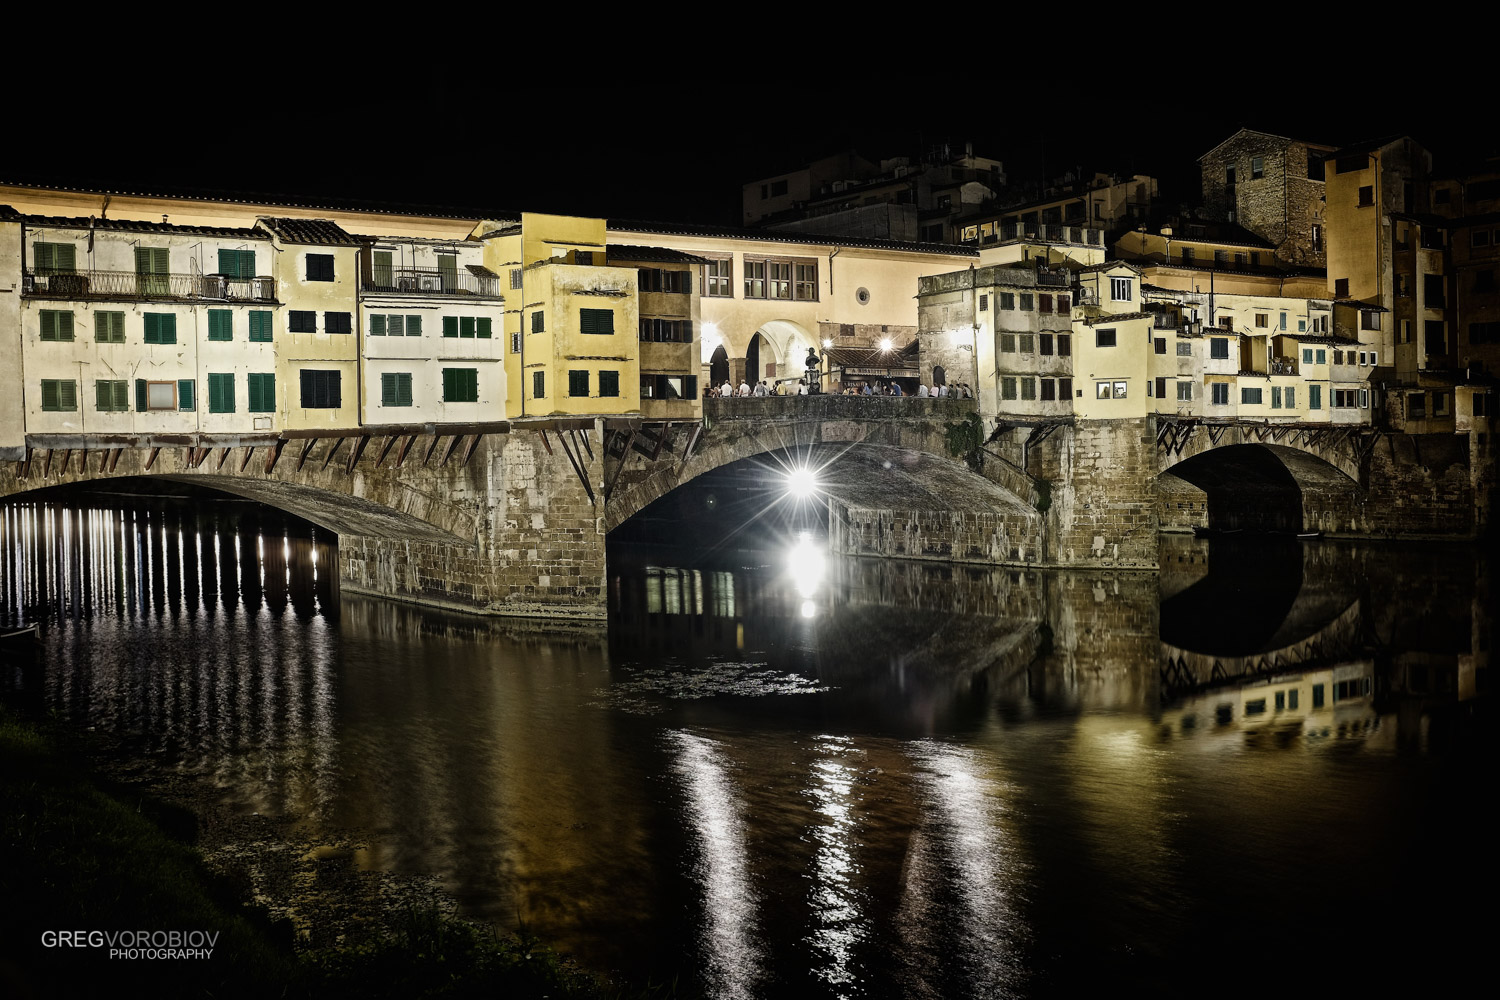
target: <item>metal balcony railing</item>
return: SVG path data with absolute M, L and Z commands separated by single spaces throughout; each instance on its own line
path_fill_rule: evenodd
M 224 275 L 167 273 L 157 274 L 95 270 L 75 273 L 26 273 L 23 280 L 23 294 L 30 297 L 60 299 L 251 301 L 272 303 L 276 302 L 276 281 L 270 277 L 237 278 Z
M 482 275 L 467 271 L 443 271 L 436 269 L 410 268 L 393 268 L 388 271 L 378 270 L 369 278 L 362 281 L 362 290 L 367 293 L 407 295 L 455 295 L 488 298 L 502 298 L 498 275 Z

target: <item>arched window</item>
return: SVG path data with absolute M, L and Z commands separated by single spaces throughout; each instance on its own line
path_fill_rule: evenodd
M 946 385 L 946 377 L 944 368 L 940 365 L 933 366 L 933 385 Z

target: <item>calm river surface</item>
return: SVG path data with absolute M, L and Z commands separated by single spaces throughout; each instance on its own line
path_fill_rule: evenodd
M 1440 987 L 1482 956 L 1495 898 L 1482 801 L 1491 785 L 1488 659 L 1494 610 L 1485 566 L 1470 548 L 1261 542 L 1238 549 L 1183 537 L 1163 543 L 1163 573 L 1005 571 L 827 557 L 816 539 L 767 536 L 745 549 L 618 547 L 611 550 L 609 628 L 561 633 L 338 593 L 332 539 L 253 505 L 94 496 L 74 501 L 0 507 L 0 623 L 45 622 L 43 663 L 5 668 L 4 686 L 98 732 L 134 768 L 200 782 L 232 810 L 290 818 L 308 839 L 358 837 L 350 866 L 436 877 L 467 914 L 513 929 L 518 920 L 587 967 L 639 982 L 674 978 L 685 997 L 1053 997 L 1093 988 L 1234 993 L 1280 989 Z

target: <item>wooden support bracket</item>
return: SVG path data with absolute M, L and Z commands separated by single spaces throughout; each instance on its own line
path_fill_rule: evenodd
M 576 457 L 568 444 L 567 438 L 559 432 L 558 439 L 583 486 L 592 504 L 596 502 L 593 490 L 586 473 L 586 469 Z
M 441 456 L 439 467 L 445 466 L 460 440 L 463 435 L 451 435 L 449 439 L 448 443 Z
M 157 459 L 161 450 L 159 447 L 154 447 L 150 449 L 147 461 L 145 464 L 144 468 L 149 471 L 153 466 Z
M 470 439 L 468 444 L 463 453 L 459 467 L 466 467 L 474 450 L 484 435 L 476 432 Z
M 387 435 L 381 448 L 378 453 L 375 465 L 377 468 L 381 467 L 398 436 L 399 435 Z
M 300 452 L 298 461 L 296 471 L 300 472 L 309 455 L 316 443 L 318 439 L 309 437 L 305 442 Z
M 356 441 L 351 451 L 351 454 L 346 465 L 346 472 L 352 474 L 369 441 L 369 437 L 361 435 Z
M 341 436 L 335 439 L 333 446 L 326 453 L 320 468 L 326 468 L 333 457 L 337 453 L 344 442 L 345 438 Z
M 270 474 L 274 469 L 287 441 L 283 438 L 279 438 L 269 449 L 266 459 L 265 466 L 265 473 Z
M 247 446 L 245 449 L 245 454 L 239 466 L 239 471 L 243 473 L 251 460 L 255 450 L 255 446 Z
M 397 457 L 395 461 L 395 467 L 400 468 L 403 464 L 406 456 L 412 444 L 415 442 L 417 435 L 413 434 L 405 437 L 398 451 Z
M 221 469 L 227 460 L 232 449 L 228 447 L 224 447 L 221 451 L 216 467 L 216 470 Z M 248 462 L 248 455 L 246 460 Z
M 427 466 L 434 451 L 440 439 L 440 435 L 434 432 L 432 439 L 425 451 L 422 461 L 423 467 Z

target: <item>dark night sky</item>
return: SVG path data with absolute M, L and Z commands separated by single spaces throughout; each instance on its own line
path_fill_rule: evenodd
M 30 117 L 6 128 L 20 139 L 0 146 L 0 180 L 173 193 L 191 192 L 256 198 L 256 193 L 441 207 L 474 214 L 522 209 L 611 217 L 738 225 L 740 184 L 852 146 L 873 159 L 911 153 L 937 141 L 972 142 L 975 153 L 1002 159 L 1013 182 L 1077 166 L 1154 174 L 1163 180 L 1163 195 L 1174 202 L 1197 199 L 1197 157 L 1243 125 L 1315 141 L 1344 142 L 1407 131 L 1433 149 L 1439 171 L 1479 152 L 1496 131 L 1465 129 L 1456 114 L 1437 118 L 1385 101 L 1376 113 L 1356 94 L 1237 94 L 1233 87 L 1197 96 L 1113 85 L 1091 90 L 1037 90 L 1035 97 L 915 99 L 874 91 L 864 100 L 841 94 L 828 103 L 857 111 L 823 112 L 816 101 L 795 121 L 787 110 L 752 121 L 729 101 L 718 124 L 683 125 L 630 100 L 587 115 L 576 92 L 512 105 L 536 110 L 509 137 L 483 134 L 484 101 L 474 101 L 460 121 L 433 120 L 434 103 L 418 101 L 351 101 L 349 110 L 302 116 L 284 111 L 264 127 L 246 128 L 245 110 L 205 102 L 174 105 L 172 128 L 143 131 L 139 118 L 94 114 L 81 123 Z

